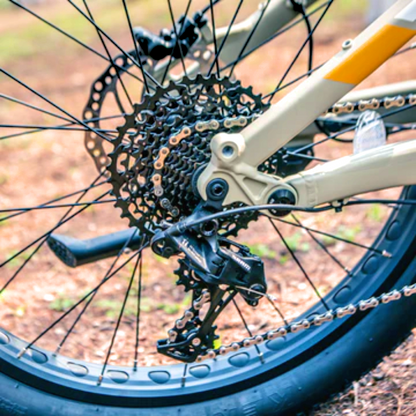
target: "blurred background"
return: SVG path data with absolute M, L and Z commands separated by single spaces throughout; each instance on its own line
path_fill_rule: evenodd
M 29 263 L 32 248 L 16 256 L 21 249 L 54 225 L 63 213 L 53 209 L 54 213 L 33 212 L 14 220 L 0 220 L 0 260 L 9 263 L 0 272 L 0 283 L 5 282 L 24 266 L 24 273 L 0 297 L 0 321 L 2 326 L 25 339 L 31 339 L 99 281 L 109 268 L 110 260 L 78 269 L 67 269 L 44 246 Z M 103 60 L 7 0 L 0 0 L 0 66 L 81 119 L 93 82 L 108 68 Z M 17 140 L 0 142 L 0 206 L 32 206 L 87 186 L 97 175 L 94 165 L 84 146 L 84 133 L 48 131 L 21 137 Z M 315 411 L 314 415 L 415 415 L 415 344 L 411 338 L 375 370 L 357 383 L 352 388 Z M 155 341 L 166 336 L 166 331 L 189 303 L 190 297 L 175 285 L 175 262 L 146 253 L 144 266 L 143 333 L 141 340 L 142 366 L 170 362 L 155 353 Z M 240 240 L 263 258 L 272 277 L 270 285 L 288 315 L 295 316 L 306 306 L 316 302 L 315 296 L 299 274 L 285 246 L 267 231 L 265 224 L 261 221 L 242 234 Z M 65 346 L 64 354 L 99 363 L 103 360 L 109 345 L 109 335 L 117 318 L 132 267 L 104 288 L 86 316 Z M 337 0 L 316 34 L 314 65 L 319 65 L 338 52 L 343 41 L 352 38 L 395 1 L 391 0 Z M 248 58 L 237 68 L 236 75 L 245 86 L 253 85 L 255 92 L 264 94 L 273 90 L 306 36 L 305 27 L 299 25 L 286 35 L 278 38 Z M 298 216 L 308 226 L 319 227 L 349 240 L 371 243 L 377 235 L 389 211 L 383 207 L 356 210 L 335 219 L 327 216 Z M 21 0 L 20 3 L 92 48 L 104 53 L 95 28 L 65 0 Z M 328 293 L 344 276 L 336 265 L 321 260 L 322 252 L 308 236 L 290 227 L 282 227 L 290 246 L 307 264 L 321 294 Z M 126 228 L 126 222 L 120 219 L 118 210 L 108 205 L 88 208 L 83 215 L 60 228 L 61 233 L 79 238 L 88 238 Z M 126 50 L 131 50 L 133 46 L 120 0 L 88 0 L 96 23 Z M 156 33 L 172 26 L 166 2 L 161 0 L 128 0 L 133 25 L 144 27 Z M 415 54 L 388 62 L 359 88 L 364 88 L 415 78 Z M 0 119 L 3 124 L 54 125 L 55 120 L 0 97 Z M 130 334 L 134 327 L 135 299 L 130 299 L 111 359 L 113 363 L 130 364 L 133 346 Z M 0 73 L 0 93 L 52 111 L 56 110 L 4 75 Z M 363 252 L 327 238 L 323 244 L 334 251 L 346 267 L 353 267 Z M 275 325 L 275 321 L 265 319 L 267 305 L 260 305 L 257 310 L 245 310 L 254 332 Z M 244 335 L 235 313 L 223 321 L 221 336 L 224 343 Z M 215 7 L 218 25 L 226 25 L 238 1 L 226 0 Z M 39 345 L 54 350 L 71 324 L 67 322 L 55 329 Z M 332 145 L 317 151 L 320 157 L 338 157 L 351 153 L 351 147 Z M 291 72 L 288 81 L 306 72 L 308 57 L 305 51 Z M 239 21 L 256 10 L 259 2 L 248 0 L 241 12 Z M 184 11 L 186 0 L 173 0 L 176 20 Z M 126 84 L 138 101 L 142 91 L 135 83 Z M 190 14 L 207 4 L 207 0 L 194 0 Z M 104 114 L 115 113 L 117 104 L 108 100 Z M 1 128 L 1 136 L 17 133 L 15 129 Z M 120 54 L 113 45 L 107 44 L 112 57 Z M 286 92 L 276 94 L 275 101 L 279 100 Z M 90 198 L 100 195 L 101 190 L 91 194 Z M 154 321 L 159 320 L 160 326 L 155 328 Z

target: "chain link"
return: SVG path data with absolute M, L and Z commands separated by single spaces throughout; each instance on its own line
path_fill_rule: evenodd
M 406 96 L 400 95 L 393 97 L 387 97 L 380 99 L 375 98 L 368 100 L 362 100 L 355 102 L 351 102 L 337 103 L 327 111 L 325 115 L 331 114 L 336 115 L 345 114 L 349 114 L 355 112 L 363 112 L 369 110 L 378 110 L 382 108 L 386 109 L 390 109 L 394 107 L 399 108 L 403 107 L 406 105 L 416 105 L 416 94 L 410 94 Z
M 322 314 L 285 325 L 273 330 L 237 341 L 231 343 L 231 344 L 214 349 L 210 349 L 204 354 L 198 356 L 195 362 L 201 362 L 208 359 L 213 359 L 220 355 L 225 355 L 231 352 L 236 352 L 243 348 L 248 348 L 255 345 L 259 345 L 265 342 L 284 337 L 291 333 L 298 333 L 302 331 L 328 323 L 350 316 L 376 308 L 382 304 L 386 304 L 397 301 L 405 297 L 409 297 L 416 294 L 416 284 L 404 286 L 401 290 L 396 289 L 392 291 L 379 296 L 360 301 L 355 304 L 351 304 L 328 311 Z
M 218 356 L 223 356 L 233 352 L 237 352 L 242 348 L 248 348 L 269 341 L 287 336 L 290 333 L 298 333 L 314 327 L 318 327 L 325 324 L 350 316 L 376 308 L 382 304 L 387 304 L 416 294 L 416 284 L 404 287 L 400 290 L 395 290 L 383 294 L 378 297 L 374 297 L 341 307 L 310 318 L 288 324 L 267 332 L 243 339 L 218 348 L 209 349 L 205 352 L 197 357 L 196 362 L 201 362 L 208 359 L 213 359 Z M 416 104 L 416 95 L 410 94 L 406 96 L 386 97 L 380 100 L 374 98 L 370 100 L 363 100 L 356 102 L 349 102 L 336 105 L 328 110 L 328 114 L 334 114 L 351 113 L 356 111 L 363 112 L 369 110 L 377 110 L 381 108 L 389 109 L 393 107 L 402 107 L 406 105 L 412 105 Z M 185 328 L 187 322 L 193 318 L 197 309 L 194 302 L 193 307 L 185 312 L 182 318 L 176 321 L 176 325 L 169 333 L 170 342 L 175 342 L 179 333 Z M 221 123 L 227 128 L 235 126 L 244 127 L 249 121 L 244 117 L 233 117 L 222 120 Z M 206 122 L 199 122 L 193 128 L 198 131 L 202 131 L 209 130 L 214 131 L 218 129 L 220 125 L 218 121 L 214 120 Z M 209 303 L 210 298 L 205 296 L 200 298 L 201 302 L 203 298 L 203 304 Z M 183 130 L 190 128 L 185 126 L 177 136 L 187 135 Z M 273 302 L 275 300 L 267 295 L 261 295 L 266 296 Z

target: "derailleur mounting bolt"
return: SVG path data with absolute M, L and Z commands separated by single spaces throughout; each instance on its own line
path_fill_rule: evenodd
M 211 237 L 217 234 L 217 233 L 219 226 L 218 221 L 214 220 L 201 224 L 200 229 L 201 234 L 205 236 L 206 237 Z

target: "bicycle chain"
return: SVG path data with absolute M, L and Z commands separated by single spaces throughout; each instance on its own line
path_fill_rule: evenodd
M 332 310 L 330 310 L 322 314 L 285 325 L 270 331 L 250 337 L 245 338 L 240 341 L 235 341 L 227 345 L 216 348 L 208 349 L 205 353 L 198 356 L 195 362 L 201 362 L 207 359 L 213 359 L 219 356 L 223 356 L 233 352 L 237 352 L 242 348 L 247 348 L 280 338 L 286 337 L 289 333 L 296 333 L 340 319 L 357 314 L 359 312 L 364 312 L 370 309 L 374 309 L 383 304 L 387 304 L 416 294 L 416 284 L 405 286 L 400 290 L 396 290 L 352 304 Z M 363 100 L 355 103 L 349 102 L 337 104 L 329 109 L 326 114 L 349 114 L 357 111 L 362 112 L 369 110 L 375 111 L 381 108 L 389 109 L 395 107 L 401 108 L 407 105 L 416 105 L 416 95 L 410 94 L 406 96 L 387 97 L 382 99 Z M 181 282 L 183 284 L 186 279 L 182 279 Z
M 357 102 L 352 102 L 338 103 L 331 107 L 324 115 L 333 114 L 333 115 L 350 114 L 354 112 L 363 112 L 369 110 L 376 111 L 383 108 L 387 110 L 395 107 L 399 108 L 403 107 L 407 105 L 416 105 L 416 94 L 410 94 L 406 96 L 400 95 L 393 97 L 387 97 L 380 99 L 374 98 L 370 100 L 361 100 Z
M 285 337 L 290 333 L 296 333 L 331 322 L 335 320 L 340 319 L 376 308 L 380 305 L 398 301 L 404 297 L 409 297 L 416 294 L 416 284 L 405 286 L 399 290 L 397 289 L 379 296 L 360 301 L 356 303 L 330 310 L 322 314 L 285 325 L 273 330 L 237 341 L 227 345 L 207 350 L 206 353 L 198 355 L 196 362 L 200 363 L 207 359 L 213 359 L 219 356 L 224 356 L 231 352 L 236 352 L 243 348 L 248 348 L 255 345 L 259 345 L 265 342 Z
M 339 319 L 355 313 L 377 307 L 380 303 L 384 304 L 401 299 L 402 296 L 410 296 L 416 293 L 416 285 L 408 286 L 399 291 L 394 291 L 353 304 L 307 319 L 289 324 L 272 331 L 244 339 L 216 349 L 206 349 L 205 353 L 198 356 L 196 360 L 198 362 L 214 358 L 219 355 L 225 355 L 231 352 L 236 352 L 242 348 L 246 348 L 287 335 L 289 333 L 295 333 Z M 201 284 L 183 260 L 179 260 L 180 267 L 175 273 L 179 277 L 178 284 L 184 285 L 186 291 L 193 291 L 202 294 L 194 300 L 190 309 L 186 310 L 183 316 L 175 322 L 175 326 L 168 331 L 168 343 L 174 343 L 185 334 L 197 330 L 201 323 L 199 316 L 199 309 L 210 301 L 209 293 L 206 288 L 202 289 Z M 217 131 L 222 126 L 228 128 L 237 127 L 241 128 L 248 124 L 248 119 L 242 116 L 219 120 L 213 119 L 196 123 L 192 126 L 184 125 L 175 135 L 171 136 L 168 143 L 172 146 L 176 146 L 184 139 L 198 132 L 207 131 Z M 344 103 L 342 109 L 337 105 L 330 109 L 329 112 L 337 113 L 358 111 L 375 110 L 383 107 L 387 109 L 416 103 L 416 96 L 409 95 L 405 97 L 386 98 L 382 100 L 368 102 L 350 103 Z M 153 180 L 156 175 L 162 173 L 164 160 L 170 152 L 169 146 L 160 148 L 155 164 L 160 163 L 152 177 L 155 187 L 153 191 L 156 195 L 158 183 Z M 259 168 L 268 171 L 272 169 L 272 165 L 269 160 Z M 217 338 L 212 327 L 211 342 Z M 158 196 L 163 196 L 163 188 Z M 164 148 L 169 152 L 164 153 Z
M 416 294 L 416 285 L 406 286 L 400 290 L 395 290 L 388 293 L 329 311 L 319 315 L 283 326 L 271 331 L 251 337 L 217 348 L 206 349 L 203 354 L 198 355 L 195 361 L 200 362 L 233 352 L 285 336 L 290 333 L 295 333 L 339 319 L 386 304 Z M 262 113 L 266 108 L 249 115 L 241 115 L 235 114 L 231 117 L 218 118 L 218 116 L 191 123 L 182 122 L 176 125 L 177 129 L 174 134 L 168 134 L 166 126 L 155 140 L 165 137 L 161 147 L 153 151 L 153 172 L 150 179 L 153 184 L 152 192 L 156 198 L 161 198 L 165 192 L 162 185 L 162 177 L 165 166 L 165 161 L 179 145 L 189 137 L 203 133 L 238 130 L 243 128 Z M 168 342 L 173 343 L 190 329 L 196 331 L 201 322 L 198 316 L 203 305 L 210 302 L 209 292 L 206 288 L 202 289 L 200 283 L 194 279 L 190 282 L 188 269 L 184 263 L 180 263 L 180 267 L 176 274 L 179 276 L 178 284 L 183 284 L 186 291 L 191 290 L 201 295 L 192 302 L 192 307 L 185 312 L 182 318 L 177 320 L 174 327 L 168 331 Z M 387 97 L 380 99 L 363 100 L 356 102 L 337 103 L 326 112 L 325 116 L 348 114 L 370 110 L 398 108 L 416 104 L 416 95 L 410 94 L 406 96 Z M 176 207 L 172 207 L 168 199 L 162 199 L 160 204 L 163 209 L 170 211 L 171 218 L 179 217 L 179 212 L 175 213 Z M 258 168 L 264 171 L 275 170 L 272 157 Z M 144 126 L 152 117 L 145 109 L 140 124 Z M 189 159 L 195 167 L 199 161 L 201 167 L 201 157 L 188 154 Z M 155 127 L 146 131 L 145 137 L 148 141 L 151 136 L 155 137 Z M 198 152 L 203 155 L 202 160 L 206 161 L 209 157 L 207 149 Z M 211 341 L 217 338 L 212 327 L 210 337 Z M 237 224 L 242 219 L 234 219 L 233 223 Z M 201 75 L 195 84 L 203 79 Z M 185 112 L 179 115 L 185 119 Z M 151 111 L 151 105 L 146 108 Z M 185 186 L 181 183 L 182 191 Z M 140 116 L 136 110 L 135 115 Z M 116 144 L 121 145 L 121 140 Z

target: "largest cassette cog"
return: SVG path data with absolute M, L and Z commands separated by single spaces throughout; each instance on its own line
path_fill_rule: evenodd
M 122 217 L 128 218 L 130 226 L 137 227 L 143 232 L 151 235 L 161 228 L 162 221 L 177 222 L 182 218 L 190 215 L 201 201 L 200 197 L 193 191 L 192 181 L 198 169 L 202 169 L 210 160 L 210 141 L 214 135 L 222 132 L 236 133 L 264 112 L 268 107 L 260 95 L 254 94 L 251 87 L 245 89 L 239 81 L 234 81 L 227 78 L 218 79 L 215 75 L 208 77 L 198 75 L 195 79 L 186 78 L 157 89 L 153 95 L 147 95 L 141 104 L 135 104 L 133 113 L 126 116 L 124 125 L 118 128 L 118 137 L 113 141 L 114 149 L 109 156 L 111 161 L 108 167 L 113 193 L 117 199 L 116 206 L 122 209 Z M 240 229 L 247 228 L 248 223 L 258 216 L 254 213 L 249 215 L 226 218 L 219 224 L 221 234 L 236 235 Z

